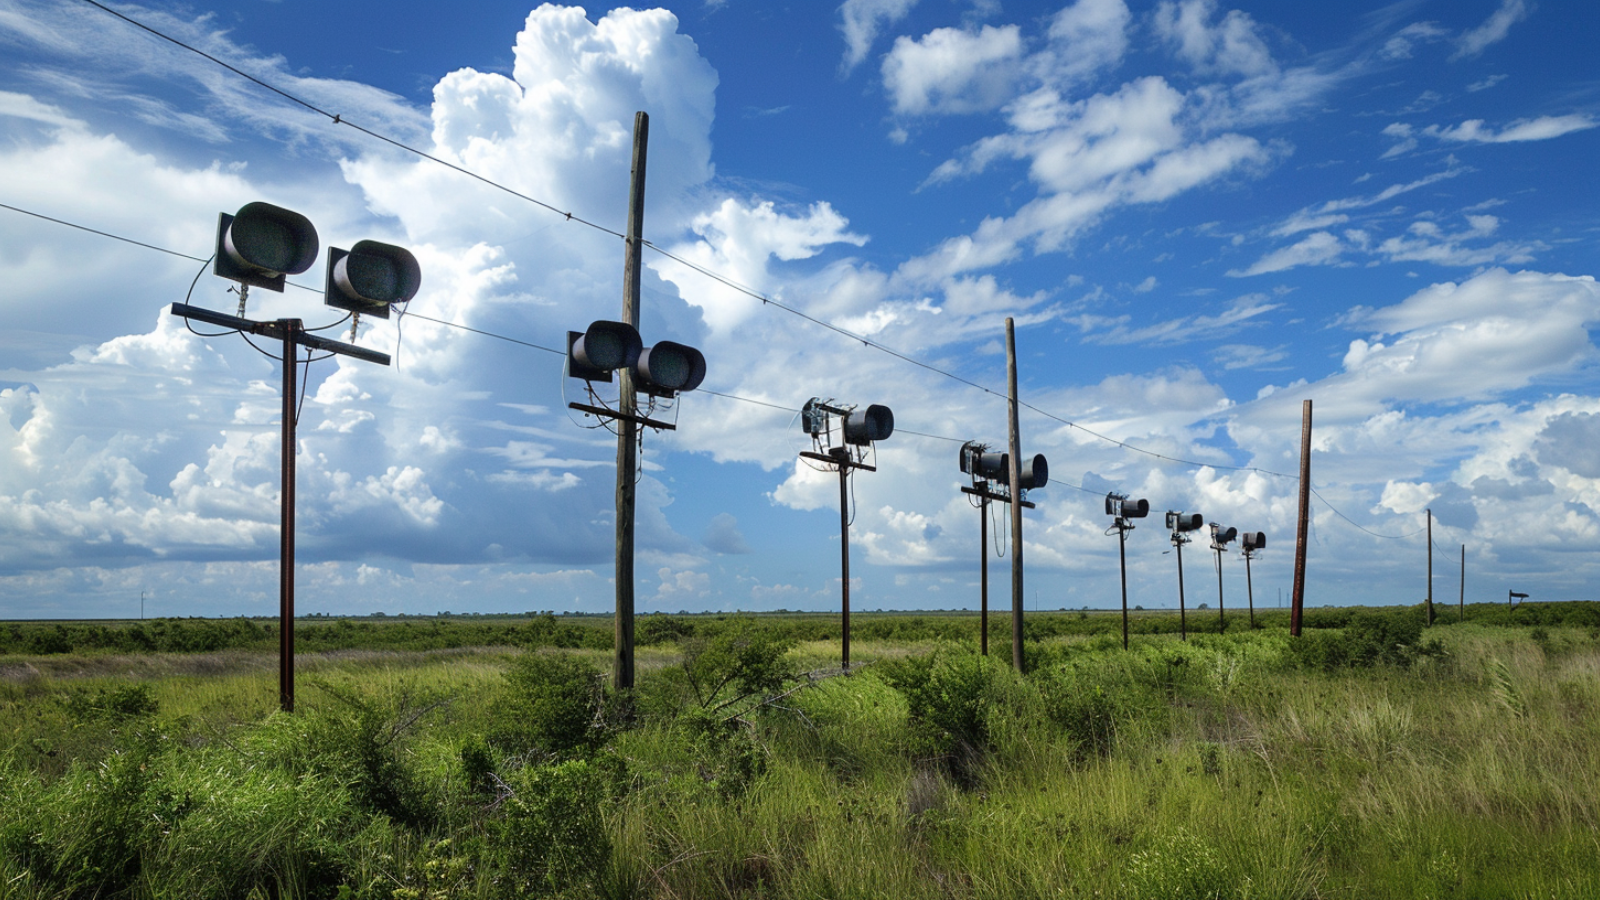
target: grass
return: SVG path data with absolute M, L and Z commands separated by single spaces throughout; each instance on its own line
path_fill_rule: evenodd
M 1589 627 L 1468 623 L 1435 626 L 1395 663 L 1333 666 L 1298 653 L 1281 630 L 1138 636 L 1125 652 L 1118 636 L 1061 633 L 1028 648 L 1038 667 L 1024 678 L 1010 671 L 1004 645 L 985 663 L 932 636 L 853 641 L 851 677 L 827 677 L 721 725 L 681 700 L 680 663 L 693 642 L 641 647 L 639 709 L 632 718 L 595 706 L 607 729 L 565 761 L 515 738 L 512 648 L 341 650 L 301 655 L 300 707 L 292 717 L 275 712 L 276 673 L 271 653 L 6 656 L 0 667 L 0 896 L 433 898 L 543 895 L 575 897 L 1236 898 L 1595 898 L 1600 883 L 1600 637 Z M 791 671 L 822 671 L 838 663 L 835 642 L 791 638 L 783 659 Z M 565 650 L 598 671 L 610 663 L 605 649 Z M 1327 632 L 1355 646 L 1360 621 Z

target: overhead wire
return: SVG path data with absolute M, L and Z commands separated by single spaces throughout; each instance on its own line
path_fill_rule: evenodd
M 5 204 L 0 203 L 0 207 L 30 216 L 144 248 L 208 264 L 210 259 L 204 259 L 67 221 Z M 412 312 L 404 314 L 430 322 L 545 352 L 565 356 L 564 351 L 521 339 Z M 1183 462 L 1190 465 L 1203 466 L 1209 465 L 1213 468 L 1254 471 L 1286 477 L 1291 477 L 1253 467 L 1234 467 L 1188 461 L 1153 453 L 1113 440 L 1113 442 L 1124 448 L 1175 462 Z M 766 401 L 702 388 L 699 392 L 741 402 L 778 410 L 798 412 L 796 408 Z M 1415 536 L 1418 532 L 1398 536 L 1379 534 L 1368 529 L 1351 519 L 1312 488 L 1312 492 L 1326 506 L 1342 519 L 1363 532 L 1375 537 L 1387 539 L 1402 539 Z M 900 428 L 901 432 L 931 439 L 962 443 L 963 439 Z M 282 362 L 281 357 L 258 346 L 247 332 L 239 332 L 254 350 L 271 359 Z M 1099 495 L 1101 492 L 1068 482 L 1055 482 L 1086 493 Z M 1080 428 L 1075 424 L 1025 404 L 1021 404 L 1049 417 Z M 317 292 L 317 288 L 288 281 L 289 286 L 308 291 Z M 991 393 L 995 393 L 989 389 L 955 376 L 950 377 Z M 190 289 L 191 293 L 204 269 L 202 268 L 191 283 Z M 223 332 L 213 335 L 195 332 L 199 336 L 222 336 L 233 332 Z M 934 367 L 918 362 L 920 366 L 935 371 L 941 371 Z M 84 0 L 91 3 L 95 0 Z M 307 365 L 312 361 L 308 358 Z M 1088 429 L 1082 429 L 1092 434 Z
M 307 110 L 328 118 L 333 124 L 346 126 L 368 136 L 435 163 L 578 223 L 618 238 L 626 238 L 622 233 L 589 220 L 388 136 L 359 125 L 276 86 L 208 53 L 115 10 L 96 0 L 82 1 L 159 38 L 197 55 Z M 895 358 L 1001 399 L 1009 399 L 1006 394 L 811 315 L 674 253 L 648 240 L 640 240 L 641 245 L 704 276 L 761 302 Z M 1203 462 L 1154 452 L 1111 437 L 1026 402 L 1018 401 L 1020 407 L 1129 451 L 1176 464 L 1232 471 L 1254 472 L 1269 476 L 1294 480 L 1296 476 L 1259 467 Z M 550 352 L 563 352 L 539 347 Z
M 197 55 L 307 110 L 329 119 L 333 124 L 346 126 L 370 137 L 448 168 L 491 187 L 541 207 L 566 218 L 619 238 L 625 237 L 621 233 L 578 216 L 546 202 L 515 190 L 465 168 L 345 119 L 342 114 L 333 113 L 257 77 L 217 57 L 141 22 L 96 0 L 82 0 L 87 3 L 150 34 Z

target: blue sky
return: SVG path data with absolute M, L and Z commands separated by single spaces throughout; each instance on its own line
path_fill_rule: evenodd
M 115 9 L 323 108 L 590 222 L 623 229 L 633 111 L 651 113 L 645 237 L 673 255 L 933 368 L 920 367 L 726 287 L 660 253 L 646 254 L 642 332 L 704 349 L 710 390 L 681 399 L 677 431 L 646 436 L 638 524 L 639 610 L 834 609 L 838 602 L 838 482 L 796 461 L 808 444 L 792 412 L 811 396 L 892 406 L 899 430 L 854 484 L 852 603 L 858 609 L 977 607 L 978 514 L 958 491 L 960 442 L 1005 440 L 1003 392 L 1005 317 L 1015 318 L 1024 401 L 1024 452 L 1048 455 L 1052 480 L 1025 525 L 1029 608 L 1114 607 L 1117 557 L 1101 498 L 1112 489 L 1268 536 L 1253 584 L 1263 607 L 1289 589 L 1297 497 L 1296 473 L 1302 400 L 1316 403 L 1308 603 L 1413 603 L 1426 595 L 1425 509 L 1434 510 L 1435 598 L 1454 601 L 1465 543 L 1468 600 L 1592 598 L 1600 544 L 1600 288 L 1594 280 L 1600 75 L 1589 53 L 1600 15 L 1592 4 L 1506 0 L 1340 4 L 849 0 L 841 5 L 699 2 L 643 11 L 479 2 L 466 17 L 437 4 L 248 2 L 116 4 Z M 0 208 L 0 617 L 104 616 L 165 615 L 271 615 L 276 609 L 279 369 L 237 337 L 200 339 L 165 311 L 186 295 L 200 265 Z M 0 0 L 0 202 L 197 257 L 209 256 L 217 213 L 261 199 L 306 213 L 329 247 L 374 238 L 413 248 L 424 272 L 411 312 L 543 346 L 621 309 L 621 241 L 315 114 L 84 2 Z M 340 360 L 313 366 L 299 432 L 299 609 L 335 613 L 610 609 L 615 441 L 565 409 L 583 385 L 562 379 L 560 356 L 417 319 L 361 323 L 360 344 L 400 355 L 394 368 Z M 1151 609 L 1176 605 L 1176 565 L 1156 517 L 1129 536 L 1131 601 Z M 333 322 L 312 291 L 251 294 L 251 316 Z M 1216 603 L 1215 572 L 1200 542 L 1186 565 L 1189 604 Z M 230 283 L 202 274 L 189 302 L 231 312 Z M 1228 606 L 1242 604 L 1244 568 L 1234 552 L 1223 559 Z

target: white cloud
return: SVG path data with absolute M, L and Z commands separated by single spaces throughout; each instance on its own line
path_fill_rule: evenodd
M 1338 261 L 1346 248 L 1339 238 L 1327 231 L 1318 231 L 1287 247 L 1272 251 L 1244 270 L 1232 270 L 1227 274 L 1239 277 L 1246 277 L 1283 271 L 1299 266 L 1332 264 Z
M 1452 60 L 1476 56 L 1489 46 L 1505 39 L 1512 26 L 1526 18 L 1531 10 L 1525 0 L 1502 0 L 1501 5 L 1485 22 L 1461 35 L 1457 43 L 1457 51 L 1451 56 Z
M 1468 120 L 1454 127 L 1429 126 L 1422 133 L 1442 140 L 1466 143 L 1506 143 L 1547 140 L 1596 127 L 1600 123 L 1587 114 L 1574 114 L 1563 116 L 1545 116 L 1514 121 L 1498 131 L 1485 127 L 1482 119 Z
M 846 0 L 839 8 L 841 19 L 840 27 L 845 40 L 846 48 L 842 66 L 846 72 L 852 70 L 865 59 L 880 30 L 903 19 L 919 0 Z
M 1171 46 L 1180 57 L 1202 73 L 1253 77 L 1276 73 L 1277 67 L 1251 16 L 1239 10 L 1231 10 L 1217 22 L 1212 22 L 1216 12 L 1216 0 L 1165 0 L 1156 7 L 1152 21 L 1156 34 Z
M 882 65 L 882 76 L 896 114 L 909 116 L 981 112 L 997 108 L 1007 100 L 1017 76 L 1023 47 L 1018 26 L 997 27 L 985 25 L 975 32 L 941 27 L 918 39 L 898 37 Z

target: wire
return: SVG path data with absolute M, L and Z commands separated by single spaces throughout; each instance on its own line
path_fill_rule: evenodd
M 344 119 L 342 114 L 331 113 L 297 96 L 279 88 L 216 57 L 115 10 L 95 0 L 82 0 L 87 3 L 152 35 L 193 53 L 307 110 L 328 118 L 333 124 L 344 125 L 373 138 L 451 169 L 496 189 L 539 206 L 564 217 L 619 238 L 625 236 L 614 230 L 584 219 L 541 200 L 519 192 L 483 176 L 389 137 Z
M 1167 461 L 1202 467 L 1239 471 L 1249 471 L 1285 478 L 1297 478 L 1257 467 L 1243 467 L 1193 461 L 1159 454 L 1110 438 L 1026 403 L 1021 405 L 1049 418 L 1078 429 L 1128 450 Z M 211 259 L 204 259 L 13 206 L 0 202 L 0 207 L 12 211 L 122 242 L 209 265 Z M 564 351 L 501 334 L 435 318 L 407 310 L 403 315 L 544 352 L 565 356 Z M 1340 518 L 1368 535 L 1384 539 L 1406 539 L 1414 536 L 1423 530 L 1402 535 L 1386 535 L 1371 531 L 1348 517 L 1312 487 L 1310 492 Z M 997 392 L 929 365 L 917 361 L 863 338 L 856 338 L 866 345 L 892 354 L 930 370 L 997 396 Z M 800 412 L 796 408 L 770 402 L 701 388 L 700 393 L 783 411 Z M 282 361 L 281 357 L 263 349 L 253 341 L 248 333 L 233 331 L 210 334 L 194 331 L 191 324 L 190 331 L 202 337 L 215 337 L 235 333 L 242 334 L 251 347 L 270 359 Z M 959 442 L 963 439 L 903 429 L 899 430 L 904 433 L 932 439 Z M 789 308 L 747 290 L 731 282 L 725 282 L 730 286 L 784 309 Z M 1068 482 L 1056 482 L 1073 489 L 1098 496 L 1101 492 Z M 313 292 L 321 292 L 316 288 L 288 281 L 289 286 Z M 204 270 L 203 267 L 191 283 L 190 294 Z M 818 322 L 831 330 L 844 334 L 849 333 L 830 325 Z M 795 313 L 813 322 L 819 321 L 802 313 Z M 308 357 L 307 363 L 328 358 L 321 357 L 314 360 Z M 98 6 L 93 0 L 83 0 Z M 722 280 L 712 272 L 707 274 Z M 593 428 L 602 426 L 583 426 L 579 427 Z
M 1424 532 L 1425 528 L 1402 535 L 1388 535 L 1375 532 L 1368 529 L 1351 519 L 1335 507 L 1313 487 L 1309 489 L 1312 494 L 1339 517 L 1359 530 L 1371 536 L 1383 539 L 1396 540 L 1408 539 Z
M 200 56 L 310 111 L 402 150 L 446 167 L 489 186 L 612 236 L 625 239 L 623 234 L 494 181 L 484 176 L 382 134 L 360 126 L 246 72 L 216 57 L 108 7 L 96 0 L 83 1 L 153 35 Z M 677 255 L 647 240 L 640 240 L 640 244 L 687 268 L 754 299 L 908 363 L 1002 399 L 1008 399 L 1005 394 L 810 315 L 737 282 L 726 276 Z M 1024 402 L 1019 402 L 1019 406 L 1121 448 L 1167 462 L 1221 470 L 1253 472 L 1292 480 L 1295 476 L 1258 467 L 1208 463 L 1157 453 L 1113 438 Z
M 209 263 L 210 259 L 204 259 L 88 227 L 6 204 L 0 202 L 0 207 L 11 211 L 41 219 L 100 236 L 109 238 L 196 262 Z

